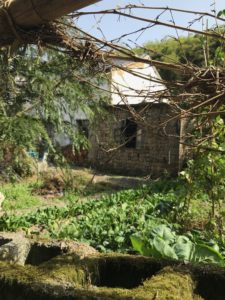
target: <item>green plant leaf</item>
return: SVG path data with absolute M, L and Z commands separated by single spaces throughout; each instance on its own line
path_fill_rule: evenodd
M 163 224 L 161 225 L 156 226 L 152 229 L 151 234 L 151 235 L 161 237 L 163 240 L 168 241 L 173 241 L 175 237 L 175 235 L 170 228 L 166 225 Z
M 193 256 L 191 260 L 193 262 L 202 262 L 215 263 L 222 264 L 224 261 L 224 259 L 222 255 L 213 248 L 207 245 L 201 244 L 197 244 L 195 247 L 195 252 L 194 250 Z
M 134 249 L 135 250 L 141 254 L 143 255 L 147 255 L 145 254 L 144 254 L 142 249 L 144 245 L 144 243 L 141 238 L 137 235 L 133 235 L 130 237 L 132 245 Z
M 194 250 L 195 252 L 195 247 L 194 243 L 182 236 L 183 237 L 178 237 L 181 239 L 177 240 L 177 241 L 173 248 L 178 258 L 179 259 L 185 261 L 190 261 L 193 255 Z
M 163 251 L 164 255 L 164 257 L 174 259 L 176 260 L 179 259 L 179 258 L 173 248 L 167 244 L 166 244 Z
M 220 11 L 219 11 L 217 15 L 217 17 L 221 17 L 225 16 L 225 9 Z
M 178 259 L 178 258 L 174 250 L 169 244 L 168 242 L 159 237 L 155 237 L 152 243 L 157 252 L 158 252 L 159 256 L 173 259 Z

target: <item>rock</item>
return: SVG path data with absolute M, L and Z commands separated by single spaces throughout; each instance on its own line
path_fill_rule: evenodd
M 5 195 L 4 197 L 3 193 L 0 192 L 0 211 L 2 208 L 2 204 L 5 199 Z
M 87 244 L 71 241 L 50 240 L 34 239 L 25 238 L 24 234 L 19 232 L 14 233 L 0 232 L 0 261 L 8 262 L 13 264 L 26 265 L 24 264 L 38 265 L 55 257 L 56 256 L 64 254 L 72 254 L 81 259 L 90 256 L 100 254 L 96 250 Z
M 30 241 L 27 239 L 21 234 L 17 233 L 18 234 L 3 233 L 1 234 L 0 235 L 0 241 L 1 241 L 0 245 L 2 245 L 0 248 L 0 261 L 8 262 L 14 264 L 25 265 L 25 263 L 31 247 Z
M 32 242 L 33 245 L 36 245 L 36 247 L 44 247 L 49 249 L 50 248 L 56 249 L 57 248 L 59 249 L 61 253 L 72 253 L 76 255 L 81 258 L 83 258 L 92 255 L 98 255 L 99 253 L 97 250 L 87 244 L 79 242 L 66 240 L 62 241 L 58 240 L 50 240 L 46 241 L 42 240 L 37 240 L 36 242 Z
M 63 241 L 65 242 L 61 242 L 61 246 L 62 250 L 63 248 L 67 250 L 66 252 L 69 253 L 74 253 L 81 257 L 87 257 L 91 255 L 97 255 L 99 252 L 95 249 L 94 248 L 87 244 L 73 241 Z

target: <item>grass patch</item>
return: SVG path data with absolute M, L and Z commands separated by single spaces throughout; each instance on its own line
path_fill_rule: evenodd
M 29 183 L 19 183 L 15 184 L 6 184 L 1 187 L 0 186 L 0 191 L 4 194 L 5 198 L 4 202 L 3 203 L 3 209 L 7 211 L 15 211 L 13 210 L 32 208 L 32 207 L 41 205 L 43 203 L 42 202 L 41 198 L 35 195 L 32 195 L 31 189 L 32 191 L 32 189 Z

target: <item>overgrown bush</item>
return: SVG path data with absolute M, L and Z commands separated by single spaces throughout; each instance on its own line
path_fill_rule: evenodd
M 2 162 L 0 162 L 0 170 L 1 180 L 3 181 L 10 182 L 14 182 L 18 181 L 22 178 L 28 177 L 33 175 L 36 173 L 37 169 L 37 162 L 31 157 L 27 154 L 25 150 L 20 148 L 21 149 L 15 148 L 17 149 L 13 149 L 11 153 L 8 153 L 9 160 L 2 160 Z M 7 150 L 10 151 L 10 149 Z

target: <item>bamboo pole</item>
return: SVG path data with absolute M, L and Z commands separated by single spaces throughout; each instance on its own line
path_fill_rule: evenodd
M 0 47 L 3 46 L 10 45 L 16 40 L 15 34 L 12 29 L 13 26 L 18 27 L 24 29 L 31 29 L 36 27 L 72 12 L 80 9 L 100 1 L 102 0 L 5 0 L 6 8 L 4 9 L 0 8 Z
M 72 12 L 80 9 L 100 1 L 102 0 L 11 0 L 8 6 L 8 11 L 12 18 L 15 24 L 23 28 L 29 28 L 41 25 L 44 22 L 48 22 Z

